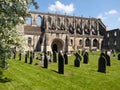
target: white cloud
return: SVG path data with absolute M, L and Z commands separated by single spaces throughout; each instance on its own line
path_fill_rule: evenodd
M 118 13 L 118 11 L 113 9 L 107 12 L 104 13 L 107 15 L 113 15 Z
M 120 17 L 119 16 L 118 21 L 120 21 Z
M 72 3 L 68 5 L 66 5 L 60 2 L 61 1 L 56 1 L 55 4 L 50 5 L 48 8 L 50 11 L 60 12 L 65 13 L 73 13 L 74 9 L 74 5 Z
M 96 17 L 101 19 L 103 19 L 101 20 L 108 18 L 102 15 L 104 14 L 100 14 Z

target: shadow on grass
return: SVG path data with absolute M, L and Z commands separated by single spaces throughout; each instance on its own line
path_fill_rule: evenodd
M 9 78 L 5 77 L 6 78 L 0 78 L 0 83 L 5 83 L 13 81 Z
M 9 78 L 5 77 L 3 77 L 3 73 L 0 69 L 0 83 L 12 82 L 10 81 L 13 81 Z
M 59 72 L 55 70 L 50 70 L 56 73 L 60 73 Z

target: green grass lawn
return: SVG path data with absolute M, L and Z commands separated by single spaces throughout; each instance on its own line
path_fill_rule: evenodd
M 120 88 L 120 61 L 117 60 L 117 57 L 112 57 L 111 55 L 111 67 L 107 66 L 107 72 L 106 74 L 98 72 L 97 73 L 98 61 L 99 56 L 97 55 L 91 55 L 90 54 L 89 59 L 90 57 L 89 64 L 83 64 L 83 61 L 81 61 L 81 65 L 79 68 L 75 67 L 74 66 L 74 56 L 70 56 L 69 59 L 69 64 L 67 65 L 65 65 L 65 73 L 64 75 L 60 74 L 57 73 L 58 66 L 57 63 L 53 63 L 49 64 L 48 70 L 39 65 L 33 65 L 39 60 L 34 60 L 34 62 L 32 65 L 24 63 L 24 57 L 22 61 L 17 60 L 19 59 L 13 60 L 8 60 L 9 68 L 2 73 L 4 74 L 3 81 L 1 78 L 0 85 L 0 90 L 119 90 Z M 8 82 L 4 82 L 5 77 L 7 78 Z

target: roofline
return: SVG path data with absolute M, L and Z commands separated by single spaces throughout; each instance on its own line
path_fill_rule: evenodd
M 92 18 L 88 17 L 89 18 L 85 17 L 81 16 L 82 17 L 76 16 L 74 16 L 65 14 L 61 14 L 48 12 L 49 13 L 44 12 L 32 11 L 28 11 L 31 13 L 37 14 L 50 15 L 56 16 L 67 17 L 74 18 L 72 17 L 77 18 L 82 18 L 86 19 L 99 20 L 98 18 L 90 17 Z

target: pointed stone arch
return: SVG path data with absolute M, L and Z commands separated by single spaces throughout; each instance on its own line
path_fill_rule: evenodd
M 94 39 L 93 42 L 93 47 L 98 47 L 98 43 L 99 43 L 97 39 Z
M 42 16 L 38 15 L 36 18 L 36 24 L 39 26 L 41 26 L 42 22 Z
M 91 45 L 91 41 L 88 37 L 85 41 L 85 45 L 86 47 L 90 47 Z
M 26 19 L 26 24 L 28 25 L 32 25 L 32 17 L 30 13 Z

